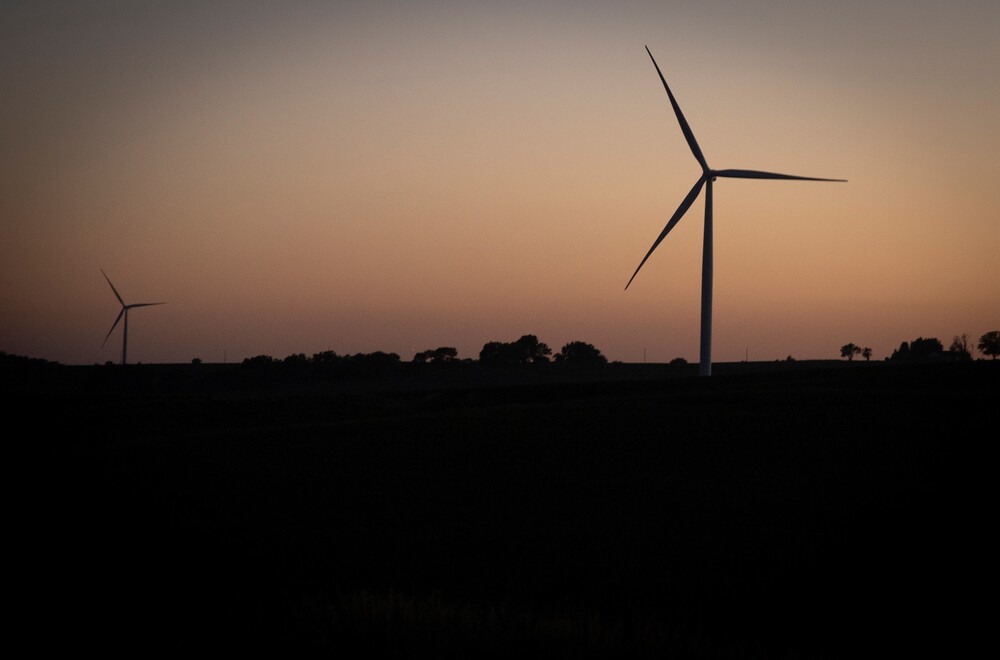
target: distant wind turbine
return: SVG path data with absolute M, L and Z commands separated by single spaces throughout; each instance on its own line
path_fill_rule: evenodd
M 127 361 L 127 344 L 128 322 L 128 311 L 133 308 L 167 304 L 162 302 L 154 303 L 148 303 L 126 304 L 102 268 L 101 271 L 108 283 L 117 299 L 123 307 L 102 344 L 103 347 L 114 330 L 124 316 L 122 356 L 121 364 L 125 365 Z
M 700 364 L 699 374 L 703 376 L 711 375 L 712 284 L 713 272 L 712 241 L 712 187 L 716 177 L 733 178 L 799 180 L 843 182 L 847 180 L 795 176 L 758 171 L 737 169 L 715 170 L 710 168 L 676 100 L 650 51 L 646 48 L 667 93 L 683 134 L 694 156 L 702 168 L 702 174 L 668 222 L 640 263 L 626 286 L 626 290 L 651 254 L 670 231 L 678 222 L 697 198 L 703 186 L 706 188 L 705 219 L 703 247 L 702 292 Z

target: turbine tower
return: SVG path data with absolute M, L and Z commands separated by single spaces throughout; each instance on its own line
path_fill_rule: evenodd
M 700 362 L 699 375 L 711 376 L 712 280 L 713 276 L 712 215 L 713 183 L 717 177 L 730 178 L 820 181 L 843 182 L 847 180 L 816 178 L 738 169 L 714 170 L 710 168 L 677 102 L 647 45 L 646 49 L 663 84 L 683 134 L 694 156 L 702 168 L 702 174 L 669 220 L 636 269 L 625 288 L 627 290 L 639 271 L 655 249 L 691 206 L 700 194 L 702 187 L 706 188 L 703 250 Z
M 123 307 L 102 344 L 103 347 L 114 330 L 124 316 L 122 356 L 121 364 L 125 365 L 127 361 L 127 344 L 128 322 L 128 311 L 133 308 L 158 305 L 167 304 L 162 302 L 154 303 L 148 303 L 126 304 L 102 268 L 101 271 L 108 283 L 117 299 Z

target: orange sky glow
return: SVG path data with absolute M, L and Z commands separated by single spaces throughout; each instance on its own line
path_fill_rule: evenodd
M 100 346 L 120 308 L 100 273 L 103 267 L 127 302 L 168 302 L 130 314 L 129 359 L 135 362 L 237 361 L 258 354 L 394 351 L 405 360 L 430 347 L 456 346 L 461 357 L 476 357 L 484 342 L 535 334 L 555 350 L 573 339 L 593 343 L 612 360 L 698 360 L 702 198 L 652 255 L 627 292 L 622 289 L 651 243 L 700 174 L 643 45 L 654 53 L 711 166 L 849 179 L 848 183 L 720 180 L 715 185 L 714 361 L 835 358 L 845 342 L 871 347 L 878 360 L 916 336 L 980 335 L 1000 327 L 1000 212 L 994 191 L 1000 179 L 1000 5 L 993 0 L 846 2 L 518 2 L 489 4 L 453 2 L 108 2 L 9 2 L 0 9 L 0 76 L 6 99 L 0 106 L 0 351 L 76 364 L 119 359 L 120 331 Z

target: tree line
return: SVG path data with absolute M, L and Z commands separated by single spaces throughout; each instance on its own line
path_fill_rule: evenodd
M 479 355 L 480 364 L 503 365 L 537 365 L 550 363 L 589 364 L 606 364 L 607 360 L 600 350 L 591 344 L 580 341 L 569 342 L 563 346 L 559 353 L 552 355 L 552 351 L 544 342 L 540 342 L 535 335 L 524 335 L 514 342 L 503 342 L 491 341 L 484 345 Z
M 886 360 L 899 362 L 932 360 L 937 359 L 948 359 L 956 361 L 972 361 L 972 340 L 968 334 L 955 335 L 947 351 L 937 337 L 919 337 L 909 342 L 903 341 Z M 982 335 L 976 347 L 981 354 L 995 359 L 1000 353 L 1000 331 L 994 330 Z M 851 342 L 840 347 L 841 356 L 851 361 L 860 354 L 867 361 L 872 357 L 872 351 L 869 347 L 862 348 Z
M 524 335 L 513 342 L 490 341 L 485 344 L 479 354 L 479 364 L 500 366 L 558 364 L 589 365 L 607 364 L 607 358 L 594 345 L 581 341 L 573 341 L 564 345 L 555 355 L 548 345 L 539 341 L 536 335 Z M 289 355 L 283 359 L 276 359 L 268 355 L 259 355 L 244 359 L 241 366 L 245 370 L 251 372 L 271 372 L 277 370 L 285 372 L 376 372 L 389 370 L 403 363 L 399 355 L 395 353 L 376 352 L 339 355 L 333 350 L 317 353 L 310 357 L 302 353 Z M 417 365 L 434 365 L 476 362 L 471 359 L 459 359 L 456 347 L 444 346 L 417 352 L 410 362 Z

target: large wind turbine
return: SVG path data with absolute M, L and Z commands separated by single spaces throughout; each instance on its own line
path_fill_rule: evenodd
M 128 311 L 133 308 L 166 304 L 162 302 L 154 303 L 148 303 L 126 304 L 102 268 L 101 271 L 108 283 L 117 299 L 123 307 L 102 344 L 103 347 L 114 330 L 124 316 L 122 356 L 121 364 L 126 365 L 127 356 Z
M 683 134 L 694 156 L 702 168 L 702 174 L 675 212 L 643 258 L 625 288 L 629 286 L 650 255 L 696 200 L 703 186 L 706 187 L 705 218 L 703 250 L 701 329 L 700 362 L 699 375 L 708 377 L 711 373 L 712 280 L 713 274 L 712 237 L 712 186 L 717 177 L 731 178 L 830 181 L 842 182 L 847 180 L 806 177 L 739 169 L 714 170 L 710 168 L 676 100 L 650 51 L 646 48 L 667 93 Z

